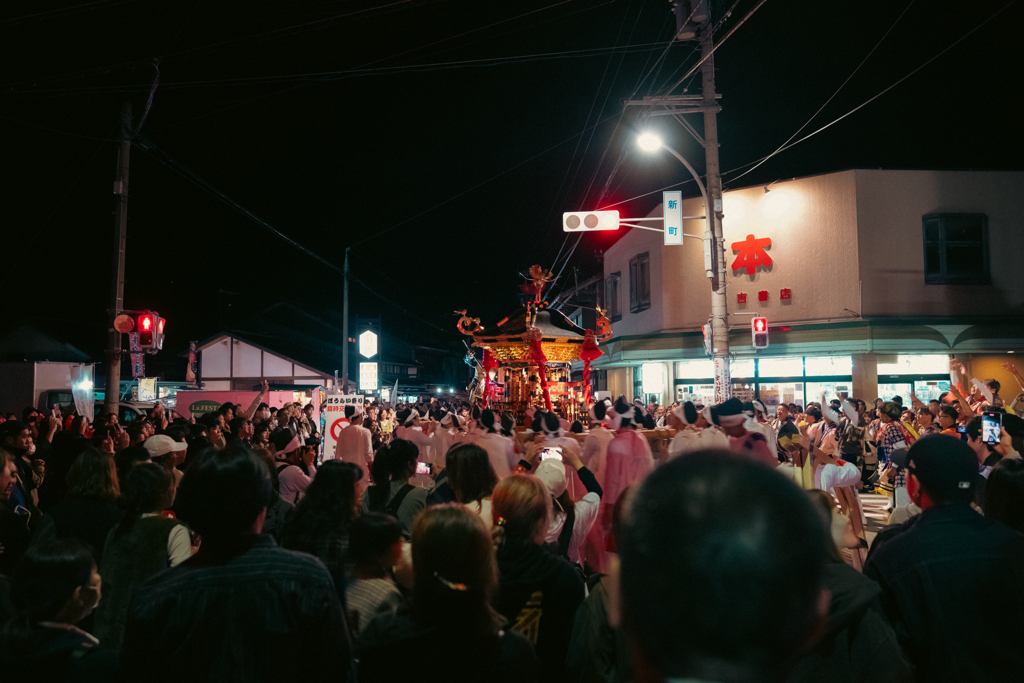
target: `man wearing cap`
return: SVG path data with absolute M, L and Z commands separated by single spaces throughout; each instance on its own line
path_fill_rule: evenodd
M 156 460 L 161 457 L 170 454 L 174 454 L 174 460 L 173 465 L 170 470 L 175 479 L 175 486 L 179 485 L 184 473 L 177 468 L 184 460 L 186 451 L 188 446 L 186 442 L 178 442 L 169 436 L 165 435 L 155 435 L 148 438 L 143 445 L 152 460 Z
M 344 410 L 345 416 L 349 423 L 339 434 L 337 441 L 334 459 L 354 464 L 362 470 L 363 475 L 359 482 L 367 482 L 369 478 L 368 467 L 373 458 L 371 431 L 363 426 L 364 418 L 363 407 L 356 405 L 345 405 Z
M 272 436 L 271 440 L 276 450 L 276 464 L 279 482 L 279 489 L 280 497 L 287 502 L 297 504 L 310 485 L 315 474 L 315 468 L 312 463 L 315 456 L 315 449 L 310 449 L 303 447 L 303 443 L 299 436 L 293 434 L 287 429 L 281 429 Z
M 903 525 L 883 532 L 875 540 L 863 572 L 881 586 L 881 602 L 919 681 L 1024 681 L 1024 648 L 1020 647 L 1024 626 L 1024 582 L 1015 579 L 1024 573 L 1024 536 L 1001 523 L 980 515 L 971 508 L 977 474 L 977 456 L 965 442 L 941 434 L 923 438 L 908 449 L 894 454 L 892 463 L 906 469 L 909 497 L 924 511 Z

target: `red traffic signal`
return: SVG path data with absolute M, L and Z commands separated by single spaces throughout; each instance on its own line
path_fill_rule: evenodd
M 769 336 L 767 319 L 762 317 L 754 317 L 751 322 L 752 342 L 752 346 L 756 349 L 766 349 L 769 345 Z
M 147 311 L 138 314 L 136 321 L 136 326 L 139 336 L 139 344 L 142 350 L 146 350 L 153 347 L 155 320 L 155 315 L 151 312 Z

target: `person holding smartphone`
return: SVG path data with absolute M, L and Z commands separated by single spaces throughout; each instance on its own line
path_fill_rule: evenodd
M 966 426 L 966 443 L 974 452 L 978 460 L 979 468 L 979 476 L 975 484 L 975 501 L 980 507 L 984 505 L 985 490 L 988 477 L 993 468 L 1005 457 L 1010 455 L 1013 451 L 1010 441 L 1010 437 L 1002 426 L 1003 413 L 994 411 L 989 411 L 973 418 Z

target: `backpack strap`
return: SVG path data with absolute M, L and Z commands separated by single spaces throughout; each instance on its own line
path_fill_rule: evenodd
M 386 514 L 397 517 L 397 512 L 405 498 L 410 492 L 416 488 L 413 484 L 405 484 L 386 506 L 383 511 Z

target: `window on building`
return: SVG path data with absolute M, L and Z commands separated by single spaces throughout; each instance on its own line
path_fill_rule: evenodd
M 931 214 L 923 216 L 925 284 L 988 284 L 990 280 L 989 258 L 987 236 L 987 216 L 983 214 Z
M 605 281 L 605 305 L 607 309 L 607 315 L 612 323 L 617 322 L 621 320 L 621 311 L 619 295 L 619 285 L 621 277 L 619 272 L 609 274 Z
M 417 376 L 417 374 L 418 368 L 409 366 L 411 367 L 408 367 L 408 375 L 411 376 Z
M 630 260 L 630 309 L 632 313 L 637 313 L 650 308 L 650 268 L 649 253 L 642 253 Z

